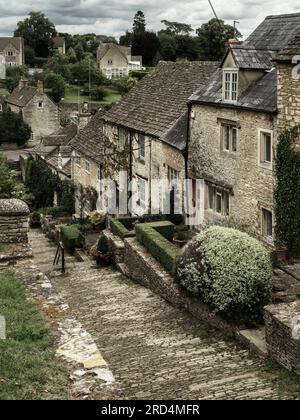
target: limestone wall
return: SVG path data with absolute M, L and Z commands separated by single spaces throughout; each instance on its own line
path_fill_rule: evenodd
M 292 127 L 300 123 L 300 98 L 300 80 L 293 73 L 294 68 L 295 70 L 295 65 L 290 64 L 286 63 L 279 63 L 278 66 L 278 124 L 279 130 L 284 129 L 284 127 L 288 126 Z
M 300 301 L 289 303 L 290 304 L 272 305 L 265 308 L 266 339 L 267 343 L 267 347 L 270 357 L 289 370 L 299 375 L 300 375 Z
M 5 200 L 0 200 L 0 243 L 8 244 L 19 243 L 27 243 L 28 241 L 29 222 L 28 218 L 29 214 L 29 209 L 26 203 L 20 200 L 14 199 L 9 199 Z

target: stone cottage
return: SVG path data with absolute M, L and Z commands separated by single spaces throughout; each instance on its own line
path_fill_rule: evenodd
M 161 62 L 153 72 L 143 78 L 140 83 L 121 99 L 122 100 L 104 115 L 104 135 L 117 143 L 119 150 L 128 150 L 128 179 L 137 185 L 138 194 L 132 198 L 131 212 L 136 213 L 146 212 L 149 207 L 153 206 L 154 197 L 151 197 L 152 181 L 162 179 L 171 181 L 185 178 L 185 156 L 188 121 L 187 104 L 188 98 L 197 87 L 204 85 L 217 68 L 218 63 L 212 62 L 193 62 L 183 63 Z M 160 197 L 160 206 L 165 197 Z
M 11 67 L 20 66 L 25 64 L 24 39 L 20 37 L 0 37 L 0 56 L 5 57 L 6 66 Z
M 87 190 L 91 188 L 94 190 L 99 191 L 99 184 L 102 178 L 102 172 L 104 160 L 103 139 L 103 111 L 98 111 L 98 112 L 83 129 L 78 132 L 69 145 L 72 151 L 71 173 L 78 192 L 80 186 Z M 83 211 L 87 214 L 94 210 L 90 201 L 86 200 Z M 80 205 L 77 194 L 76 203 L 76 212 L 79 213 L 80 209 Z
M 58 54 L 65 55 L 66 53 L 66 45 L 65 38 L 63 37 L 57 36 L 52 38 L 52 50 L 53 52 Z
M 44 91 L 42 82 L 38 82 L 38 86 L 36 87 L 29 86 L 27 80 L 21 80 L 19 86 L 15 88 L 11 95 L 6 100 L 6 102 L 13 112 L 21 114 L 24 120 L 32 129 L 32 138 L 29 145 L 35 145 L 44 137 L 58 130 L 60 126 L 59 108 L 49 97 Z
M 142 63 L 142 56 L 132 56 L 131 51 L 131 47 L 127 47 L 112 43 L 103 43 L 98 47 L 97 54 L 97 61 L 99 68 L 104 74 L 109 79 L 122 77 L 123 76 L 127 76 L 131 70 L 139 70 L 143 68 Z
M 206 85 L 191 96 L 189 104 L 190 126 L 188 153 L 188 175 L 194 180 L 199 179 L 203 181 L 199 195 L 201 199 L 202 224 L 228 223 L 228 218 L 232 223 L 245 226 L 269 245 L 274 244 L 274 215 L 273 211 L 274 161 L 279 127 L 288 122 L 293 123 L 299 119 L 297 104 L 299 100 L 299 82 L 292 82 L 291 56 L 294 52 L 294 47 L 300 51 L 293 40 L 300 31 L 300 13 L 291 15 L 269 16 L 250 36 L 244 43 L 230 42 L 227 52 L 219 68 Z

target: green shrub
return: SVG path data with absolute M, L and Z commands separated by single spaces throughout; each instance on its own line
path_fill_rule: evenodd
M 270 256 L 266 249 L 255 239 L 244 233 L 234 229 L 215 226 L 196 236 L 185 248 L 177 263 L 177 278 L 183 287 L 209 305 L 214 311 L 239 324 L 245 323 L 250 325 L 262 322 L 263 307 L 271 302 L 272 284 L 272 268 Z
M 74 252 L 76 248 L 82 248 L 84 243 L 84 237 L 81 231 L 80 225 L 74 224 L 72 225 L 66 225 L 61 227 L 61 239 L 66 249 L 72 253 Z
M 135 236 L 135 231 L 133 230 L 129 230 L 125 227 L 123 223 L 117 219 L 114 219 L 110 221 L 110 227 L 113 234 L 123 239 L 126 238 Z
M 96 229 L 96 228 L 103 229 L 105 228 L 106 222 L 106 216 L 97 212 L 96 212 L 91 216 L 90 220 L 92 227 Z
M 101 253 L 102 256 L 104 256 L 108 255 L 110 250 L 109 251 L 109 246 L 108 241 L 105 235 L 101 234 L 103 235 L 100 235 L 97 245 L 97 251 Z
M 180 251 L 179 251 L 177 247 L 169 241 L 166 237 L 173 237 L 174 233 L 174 226 L 171 222 L 165 221 L 161 221 L 163 222 L 158 222 L 141 224 L 137 224 L 135 228 L 137 240 L 143 245 L 144 245 L 151 254 L 154 257 L 160 262 L 169 273 L 174 274 L 176 266 L 175 263 Z M 172 229 L 172 235 L 170 234 Z

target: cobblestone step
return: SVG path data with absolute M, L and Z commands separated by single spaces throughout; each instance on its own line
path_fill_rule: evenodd
M 126 399 L 209 399 L 213 400 L 220 399 L 248 400 L 255 399 L 295 399 L 294 395 L 287 390 L 280 390 L 275 387 L 278 378 L 271 378 L 263 374 L 264 361 L 252 358 L 247 351 L 232 343 L 228 343 L 222 338 L 216 335 L 207 333 L 190 315 L 171 306 L 149 290 L 135 283 L 113 268 L 109 267 L 96 270 L 88 260 L 82 263 L 74 262 L 68 276 L 56 275 L 52 277 L 54 286 L 68 304 L 74 317 L 80 321 L 93 338 L 119 385 L 117 398 Z M 42 235 L 36 234 L 31 237 L 34 249 L 37 242 L 41 247 L 44 240 Z M 46 247 L 44 253 L 50 255 L 53 249 Z M 104 395 L 94 396 L 101 399 Z

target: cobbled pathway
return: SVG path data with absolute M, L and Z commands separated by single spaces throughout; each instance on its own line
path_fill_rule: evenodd
M 147 289 L 131 281 L 113 268 L 108 268 L 97 270 L 88 262 L 79 264 L 68 257 L 69 276 L 54 277 L 50 280 L 69 305 L 73 314 L 92 336 L 113 374 L 118 385 L 114 397 L 120 399 L 276 399 L 295 399 L 294 395 L 285 389 L 283 394 L 273 385 L 277 378 L 270 375 L 263 375 L 264 362 L 250 356 L 248 352 L 238 346 L 218 338 L 213 334 L 206 334 L 196 321 L 187 314 L 173 307 Z M 48 272 L 56 249 L 39 231 L 32 231 L 30 237 L 35 257 L 34 261 L 41 271 Z M 105 395 L 98 395 L 102 400 Z

